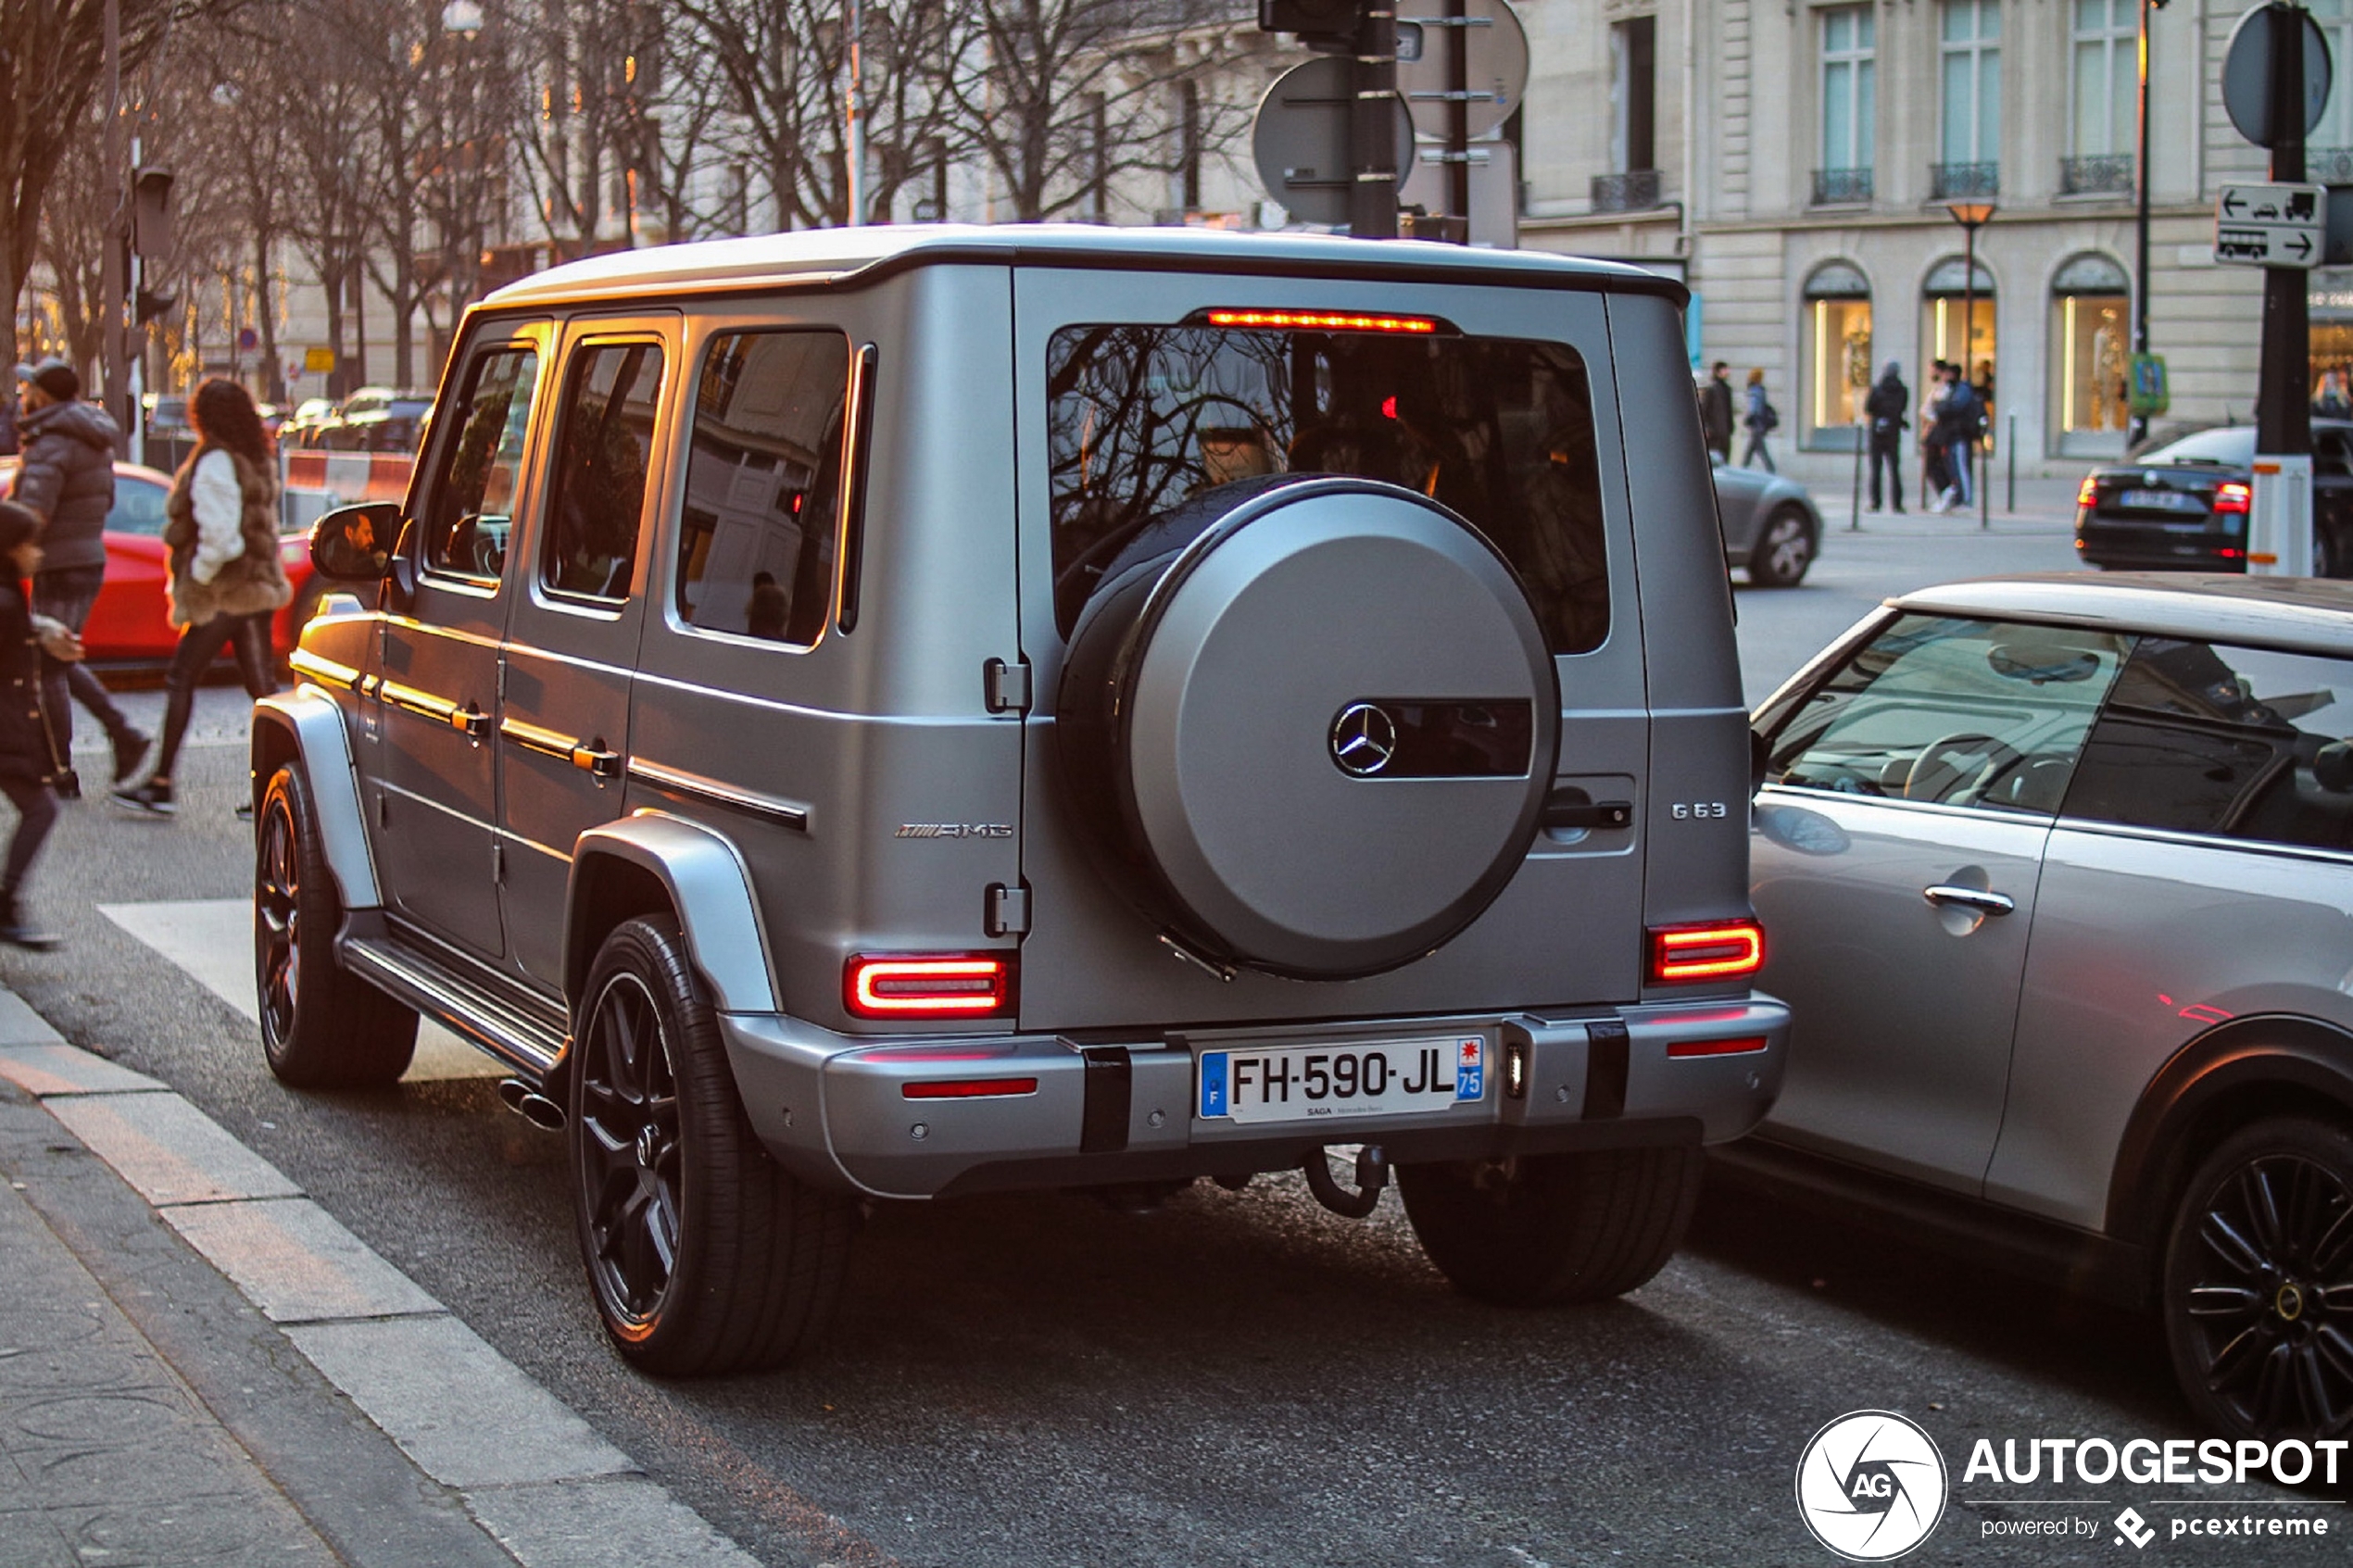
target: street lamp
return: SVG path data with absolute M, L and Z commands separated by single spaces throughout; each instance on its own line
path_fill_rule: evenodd
M 1974 245 L 1977 230 L 1990 221 L 1997 210 L 1996 204 L 1989 201 L 1947 203 L 1948 214 L 1965 229 L 1964 311 L 1960 361 L 1964 382 L 1974 385 L 1969 361 L 1973 346 L 1974 313 Z M 1967 462 L 1971 490 L 1976 492 L 1981 504 L 1981 527 L 1990 527 L 1990 513 L 1976 468 L 1978 443 L 1973 438 L 1968 445 Z

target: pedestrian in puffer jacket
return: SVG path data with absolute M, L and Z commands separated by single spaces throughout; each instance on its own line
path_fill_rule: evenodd
M 269 658 L 271 619 L 293 596 L 279 555 L 279 486 L 274 453 L 251 395 L 235 382 L 214 377 L 200 384 L 189 403 L 190 421 L 198 438 L 195 450 L 177 472 L 167 503 L 163 541 L 170 552 L 170 620 L 184 630 L 168 671 L 165 723 L 156 769 L 142 785 L 116 788 L 115 799 L 136 809 L 167 816 L 175 810 L 171 772 L 189 721 L 196 684 L 224 648 L 234 648 L 251 696 L 259 698 L 274 688 Z
M 50 771 L 49 740 L 42 711 L 42 669 L 44 656 L 72 663 L 82 656 L 79 638 L 60 622 L 30 612 L 21 582 L 39 571 L 41 518 L 26 507 L 0 500 L 0 791 L 17 809 L 19 820 L 0 866 L 0 942 L 42 951 L 56 947 L 59 939 L 34 927 L 26 917 L 22 895 L 31 867 L 55 823 L 58 808 L 46 780 Z
M 31 610 L 80 633 L 103 584 L 107 560 L 103 533 L 114 498 L 114 466 L 120 432 L 103 408 L 80 401 L 81 382 L 71 366 L 54 358 L 16 370 L 24 408 L 18 426 L 24 451 L 12 498 L 39 516 L 44 565 L 32 580 Z M 81 793 L 71 764 L 72 716 L 69 697 L 81 703 L 103 725 L 113 749 L 115 781 L 127 780 L 147 753 L 148 738 L 132 726 L 95 675 L 79 663 L 48 659 L 43 666 L 44 707 L 53 759 L 50 775 L 58 794 L 72 799 Z

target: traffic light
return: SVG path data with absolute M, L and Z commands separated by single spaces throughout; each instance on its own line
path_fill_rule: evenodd
M 1259 31 L 1296 34 L 1302 44 L 1312 48 L 1343 51 L 1354 47 L 1364 9 L 1364 0 L 1259 0 Z
M 145 258 L 161 259 L 170 252 L 172 243 L 173 213 L 170 194 L 174 177 L 169 170 L 157 168 L 143 168 L 134 174 L 132 196 L 132 241 L 134 253 Z
M 137 291 L 134 305 L 134 324 L 143 326 L 173 309 L 178 303 L 176 295 L 162 294 L 143 287 Z

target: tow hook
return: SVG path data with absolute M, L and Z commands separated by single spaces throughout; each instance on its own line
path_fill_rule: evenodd
M 1326 1149 L 1319 1148 L 1307 1152 L 1302 1165 L 1309 1186 L 1316 1199 L 1334 1213 L 1352 1219 L 1364 1219 L 1373 1212 L 1388 1182 L 1389 1168 L 1385 1153 L 1378 1145 L 1364 1145 L 1355 1160 L 1355 1179 L 1358 1190 L 1353 1193 L 1344 1191 L 1331 1174 Z

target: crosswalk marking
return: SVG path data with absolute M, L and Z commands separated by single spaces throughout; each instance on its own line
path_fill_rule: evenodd
M 99 911 L 133 937 L 157 951 L 250 1021 L 259 1022 L 252 954 L 252 905 L 245 898 L 209 900 L 173 900 L 99 905 Z M 421 1024 L 415 1057 L 403 1081 L 415 1082 L 507 1076 L 508 1070 L 441 1026 L 429 1021 Z

